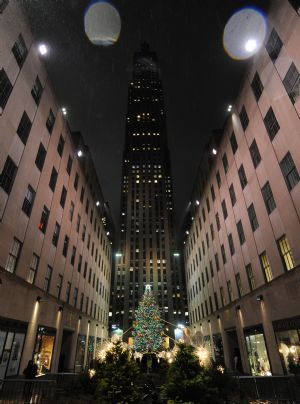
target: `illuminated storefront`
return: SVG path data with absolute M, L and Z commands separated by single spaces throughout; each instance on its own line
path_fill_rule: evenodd
M 38 374 L 41 375 L 50 372 L 53 354 L 54 345 L 55 341 L 56 331 L 54 328 L 51 328 L 40 326 L 38 328 L 35 348 L 34 353 L 34 360 L 38 367 Z
M 273 322 L 273 325 L 276 338 L 281 359 L 285 374 L 294 373 L 296 365 L 300 368 L 300 316 L 295 318 L 287 319 Z
M 263 332 L 262 327 L 258 327 L 245 330 L 245 335 L 247 350 L 248 358 L 252 375 L 255 376 L 272 376 L 271 369 L 267 349 Z

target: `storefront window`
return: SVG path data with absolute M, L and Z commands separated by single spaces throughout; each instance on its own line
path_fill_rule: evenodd
M 248 358 L 250 365 L 252 375 L 257 376 L 255 375 L 262 376 L 272 376 L 269 360 L 265 342 L 264 335 L 262 329 L 253 329 L 245 331 L 246 344 L 247 346 Z
M 288 373 L 297 373 L 297 369 L 300 374 L 300 329 L 298 330 L 292 330 L 277 332 L 275 337 L 277 338 L 280 355 L 281 356 L 285 372 Z
M 20 363 L 25 337 L 25 332 L 19 332 L 0 330 L 0 379 L 10 376 L 15 376 L 18 374 Z
M 39 326 L 37 334 L 36 343 L 34 355 L 34 360 L 38 367 L 38 374 L 41 375 L 50 372 L 53 354 L 54 344 L 55 340 L 56 330 L 46 327 Z
M 283 367 L 286 374 L 300 374 L 300 316 L 282 319 L 273 321 L 273 326 Z
M 79 334 L 78 336 L 76 353 L 75 364 L 75 370 L 76 372 L 80 372 L 83 368 L 84 364 L 85 346 L 86 344 L 86 336 L 84 335 Z

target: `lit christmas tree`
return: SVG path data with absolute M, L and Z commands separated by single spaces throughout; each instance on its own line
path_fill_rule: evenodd
M 158 306 L 155 301 L 150 285 L 146 285 L 145 292 L 139 304 L 139 306 L 135 314 L 135 320 L 133 324 L 133 333 L 135 349 L 138 352 L 157 352 L 163 350 L 163 325 L 160 316 L 160 311 Z

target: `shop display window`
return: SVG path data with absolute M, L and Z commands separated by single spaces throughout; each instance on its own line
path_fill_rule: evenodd
M 276 336 L 278 344 L 279 351 L 282 361 L 285 372 L 291 374 L 300 373 L 300 329 L 296 330 L 288 330 L 284 331 L 276 332 Z
M 247 330 L 245 333 L 246 342 L 249 364 L 250 364 L 251 372 L 253 376 L 270 376 L 272 375 L 264 335 L 262 329 L 258 329 Z
M 34 360 L 38 367 L 38 375 L 42 375 L 50 372 L 53 355 L 54 346 L 56 333 L 56 329 L 46 328 L 48 327 L 39 326 L 38 329 L 35 348 L 34 355 Z

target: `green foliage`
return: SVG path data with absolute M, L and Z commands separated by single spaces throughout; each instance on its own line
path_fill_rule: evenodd
M 96 370 L 97 374 L 96 376 L 99 380 L 96 394 L 102 404 L 114 404 L 131 403 L 136 402 L 139 398 L 139 394 L 136 383 L 139 373 L 139 369 L 134 360 L 130 358 L 130 354 L 129 350 L 124 348 L 121 341 L 113 342 L 113 347 L 106 354 L 105 362 L 99 364 Z
M 161 321 L 159 308 L 155 301 L 152 291 L 150 289 L 146 289 L 135 315 L 135 320 L 133 326 L 133 334 L 135 345 L 135 350 L 139 352 L 156 352 L 162 350 L 163 342 L 163 326 Z
M 220 404 L 226 402 L 227 398 L 234 388 L 231 377 L 225 373 L 223 374 L 215 368 L 205 368 L 200 366 L 198 357 L 195 354 L 195 348 L 189 345 L 179 344 L 178 347 L 179 348 L 174 361 L 171 365 L 168 374 L 168 381 L 164 387 L 162 394 L 164 399 L 173 401 L 175 403 Z

